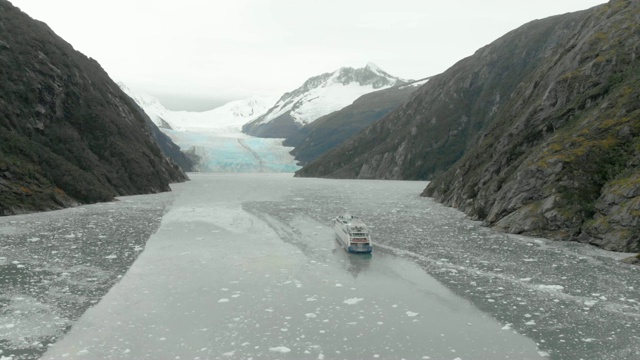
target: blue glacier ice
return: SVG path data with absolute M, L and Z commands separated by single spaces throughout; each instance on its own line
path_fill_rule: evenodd
M 201 158 L 195 169 L 201 172 L 235 172 L 240 173 L 263 172 L 294 172 L 300 168 L 296 163 L 293 156 L 289 153 L 293 148 L 282 146 L 282 139 L 260 138 L 248 136 L 240 133 L 234 134 L 221 134 L 217 132 L 197 131 L 179 131 L 162 129 L 183 151 L 192 151 Z

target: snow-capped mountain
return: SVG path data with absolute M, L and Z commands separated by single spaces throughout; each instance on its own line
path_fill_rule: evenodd
M 268 112 L 243 126 L 243 132 L 254 136 L 284 138 L 288 137 L 296 133 L 299 128 L 325 115 L 341 109 L 349 105 L 361 96 L 371 92 L 406 83 L 407 81 L 390 75 L 371 62 L 363 68 L 356 69 L 348 67 L 341 68 L 331 73 L 327 73 L 310 78 L 296 90 L 284 94 Z
M 181 131 L 189 130 L 194 131 L 214 131 L 219 132 L 237 133 L 243 125 L 266 113 L 269 108 L 275 103 L 275 98 L 252 97 L 248 99 L 233 101 L 212 110 L 203 112 L 175 111 L 169 110 L 164 107 L 156 97 L 146 94 L 135 93 L 122 83 L 118 83 L 122 90 L 130 96 L 147 114 L 156 125 L 163 129 L 171 129 Z

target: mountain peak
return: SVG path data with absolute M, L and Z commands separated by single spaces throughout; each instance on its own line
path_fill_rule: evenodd
M 377 73 L 381 72 L 385 72 L 383 70 L 374 63 L 372 62 L 368 62 L 365 67 L 365 69 L 368 69 L 372 71 Z

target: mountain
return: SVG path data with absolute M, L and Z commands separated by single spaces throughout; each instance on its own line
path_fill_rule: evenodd
M 0 0 L 0 108 L 0 215 L 5 215 L 61 208 L 77 204 L 112 200 L 115 196 L 170 191 L 169 182 L 184 181 L 186 177 L 177 164 L 166 158 L 154 140 L 153 125 L 132 100 L 119 89 L 97 62 L 74 50 L 72 46 L 59 37 L 45 24 L 32 19 L 5 0 Z
M 382 118 L 406 101 L 422 84 L 426 83 L 427 79 L 372 92 L 364 95 L 355 100 L 352 104 L 347 106 L 342 109 L 324 116 L 304 126 L 295 134 L 285 140 L 282 145 L 294 147 L 292 153 L 297 161 L 303 165 L 309 163 L 334 147 L 340 144 L 369 125 Z
M 246 124 L 242 128 L 244 133 L 260 137 L 287 138 L 296 134 L 301 127 L 310 123 L 325 115 L 341 109 L 350 104 L 362 95 L 389 87 L 406 83 L 406 81 L 390 75 L 382 70 L 374 64 L 370 63 L 363 68 L 356 69 L 348 67 L 341 68 L 331 73 L 327 73 L 310 78 L 303 85 L 291 92 L 286 93 L 262 116 Z
M 156 125 L 161 128 L 182 131 L 186 130 L 199 131 L 221 130 L 225 129 L 231 132 L 236 132 L 245 124 L 266 113 L 269 108 L 275 103 L 276 99 L 265 97 L 253 97 L 248 99 L 233 101 L 212 110 L 202 112 L 180 111 L 174 111 L 166 109 L 157 98 L 147 94 L 134 92 L 123 83 L 119 83 L 120 88 L 131 97 L 149 116 Z
M 432 79 L 420 89 L 414 97 L 394 112 L 299 171 L 297 176 L 397 179 L 433 179 L 423 194 L 460 209 L 473 217 L 510 232 L 587 242 L 612 250 L 623 251 L 640 251 L 640 111 L 640 2 L 624 0 L 612 0 L 607 4 L 584 11 L 533 21 L 509 33 Z

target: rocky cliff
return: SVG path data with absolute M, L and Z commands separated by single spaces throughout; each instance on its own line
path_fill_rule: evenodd
M 357 178 L 407 179 L 434 179 L 424 193 L 506 231 L 585 241 L 613 250 L 624 251 L 640 251 L 640 138 L 640 67 L 638 63 L 640 40 L 640 5 L 638 1 L 614 0 L 609 3 L 589 10 L 531 22 L 513 31 L 461 61 L 423 86 L 417 95 L 394 112 L 300 171 L 297 175 Z
M 169 182 L 186 180 L 186 176 L 176 164 L 166 158 L 154 140 L 154 131 L 148 126 L 150 122 L 130 98 L 119 89 L 97 62 L 76 51 L 43 23 L 35 21 L 5 0 L 0 0 L 0 114 L 0 215 L 52 209 L 83 203 L 112 200 L 113 196 L 167 191 Z
M 585 241 L 611 250 L 640 252 L 640 78 L 640 4 L 636 1 L 616 0 L 585 13 L 558 40 L 557 51 L 551 52 L 549 57 L 512 95 L 513 99 L 495 122 L 484 133 L 477 146 L 444 175 L 434 180 L 424 193 L 506 231 Z

